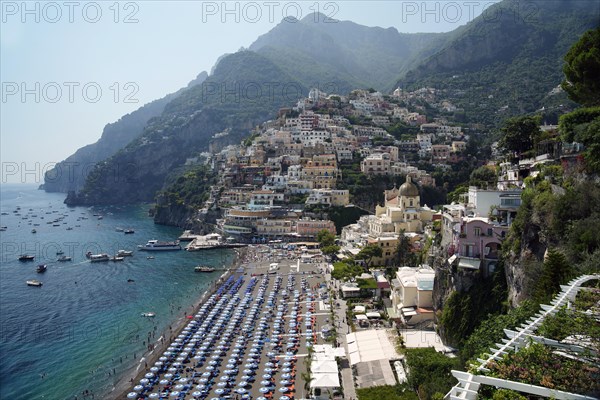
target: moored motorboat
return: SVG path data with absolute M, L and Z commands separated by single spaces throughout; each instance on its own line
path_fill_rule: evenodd
M 132 229 L 126 229 L 125 231 L 124 229 L 124 234 L 132 234 L 136 232 Z
M 70 261 L 73 259 L 69 256 L 61 255 L 63 256 L 61 256 L 56 260 L 60 262 Z
M 140 314 L 142 315 L 140 316 L 145 317 L 155 317 L 156 314 L 153 312 L 145 312 Z
M 110 259 L 109 255 L 104 253 L 100 254 L 89 254 L 89 258 L 91 262 L 98 262 L 109 261 Z
M 42 273 L 46 271 L 47 267 L 47 265 L 43 264 L 41 264 L 37 266 L 36 271 L 38 273 Z
M 36 256 L 24 254 L 20 256 L 19 256 L 18 260 L 21 261 L 33 261 L 35 257 Z
M 34 279 L 32 280 L 27 280 L 26 282 L 28 286 L 30 286 L 41 287 L 43 283 L 40 281 Z
M 120 257 L 134 256 L 133 255 L 133 251 L 122 250 L 118 250 L 117 254 L 116 255 Z

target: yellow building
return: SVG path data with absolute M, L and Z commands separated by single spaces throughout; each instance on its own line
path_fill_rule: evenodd
M 380 257 L 373 258 L 370 265 L 387 265 L 392 264 L 396 249 L 399 242 L 398 235 L 391 235 L 389 236 L 380 236 L 375 238 L 371 238 L 367 239 L 367 245 L 376 245 L 382 248 L 382 256 Z
M 375 214 L 377 218 L 373 218 L 369 223 L 369 234 L 373 237 L 377 237 L 385 234 L 392 233 L 398 234 L 403 230 L 406 232 L 422 232 L 424 224 L 431 222 L 433 217 L 434 211 L 427 206 L 421 207 L 418 187 L 413 183 L 410 176 L 407 176 L 405 183 L 401 185 L 399 189 L 394 187 L 393 189 L 384 191 L 384 196 L 385 202 L 384 206 L 377 206 Z

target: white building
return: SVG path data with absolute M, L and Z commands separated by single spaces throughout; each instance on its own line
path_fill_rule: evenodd
M 425 321 L 433 321 L 434 316 L 433 309 L 433 302 L 432 298 L 435 275 L 435 271 L 428 267 L 415 268 L 407 267 L 400 267 L 396 273 L 396 278 L 392 280 L 392 285 L 391 300 L 396 315 L 402 319 L 405 324 L 413 325 Z
M 467 208 L 476 216 L 487 217 L 489 214 L 492 206 L 500 207 L 501 206 L 511 206 L 516 209 L 520 204 L 520 196 L 523 191 L 519 189 L 507 190 L 494 190 L 480 189 L 474 186 L 470 186 L 468 190 L 468 195 Z

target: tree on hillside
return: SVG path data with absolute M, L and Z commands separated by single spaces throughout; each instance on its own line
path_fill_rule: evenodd
M 317 235 L 317 240 L 320 244 L 321 251 L 326 255 L 330 256 L 337 253 L 341 248 L 335 244 L 335 235 L 324 228 L 323 230 L 319 231 Z
M 534 297 L 539 303 L 545 303 L 551 300 L 553 296 L 560 291 L 560 285 L 566 283 L 571 273 L 571 270 L 568 262 L 565 256 L 560 252 L 553 249 L 548 251 L 547 257 L 544 262 L 542 273 L 536 283 Z
M 540 116 L 518 116 L 506 120 L 501 129 L 503 135 L 499 142 L 500 146 L 506 150 L 512 153 L 520 154 L 528 152 L 533 149 L 541 132 L 539 127 L 540 123 Z
M 487 166 L 482 166 L 472 171 L 469 182 L 471 186 L 472 185 L 477 186 L 481 188 L 492 187 L 496 185 L 497 179 L 496 172 L 493 167 Z
M 566 63 L 564 67 L 565 79 L 561 85 L 572 100 L 588 107 L 579 109 L 560 117 L 560 131 L 563 138 L 566 142 L 576 141 L 585 145 L 584 158 L 588 171 L 600 173 L 600 31 L 600 27 L 585 33 L 571 48 L 565 57 Z
M 400 233 L 399 241 L 396 248 L 394 255 L 395 264 L 399 267 L 403 267 L 406 266 L 415 267 L 417 263 L 416 257 L 412 250 L 412 246 L 408 237 L 404 235 L 404 229 Z
M 336 245 L 331 245 L 322 247 L 321 248 L 322 253 L 326 255 L 331 256 L 338 253 L 340 249 L 340 246 Z
M 325 229 L 323 229 L 317 233 L 317 237 L 316 238 L 319 243 L 321 247 L 330 246 L 335 244 L 335 235 L 329 231 Z
M 361 250 L 356 256 L 356 259 L 360 259 L 365 260 L 366 267 L 369 267 L 372 259 L 377 257 L 381 257 L 383 253 L 382 249 L 379 245 L 375 244 L 369 244 L 364 247 Z
M 573 101 L 586 106 L 595 106 L 600 105 L 600 27 L 583 34 L 579 41 L 572 46 L 565 57 L 566 64 L 564 65 L 563 70 L 566 79 L 562 82 L 561 86 Z
M 458 186 L 451 192 L 447 194 L 447 202 L 450 203 L 454 202 L 458 203 L 462 201 L 463 200 L 461 195 L 467 194 L 468 192 L 468 186 L 466 183 Z
M 458 363 L 456 358 L 451 358 L 439 353 L 432 347 L 425 348 L 407 349 L 405 352 L 407 365 L 409 370 L 408 377 L 408 385 L 419 394 L 419 398 L 425 398 L 430 399 L 438 393 L 442 395 L 448 392 L 456 382 L 451 373 L 452 369 L 457 367 Z

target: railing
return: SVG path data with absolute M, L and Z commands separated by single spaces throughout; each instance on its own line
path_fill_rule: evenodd
M 480 365 L 475 366 L 478 372 L 490 372 L 486 367 L 491 361 L 499 360 L 506 354 L 524 347 L 532 340 L 556 347 L 562 347 L 566 345 L 533 335 L 533 331 L 538 328 L 547 316 L 553 315 L 570 301 L 574 300 L 582 284 L 590 280 L 600 279 L 600 274 L 595 275 L 584 275 L 571 281 L 568 285 L 561 285 L 561 292 L 555 296 L 550 305 L 540 305 L 541 310 L 531 318 L 516 331 L 504 330 L 507 338 L 502 340 L 504 344 L 498 344 L 490 349 L 492 353 L 485 359 L 478 358 Z M 477 398 L 478 390 L 481 384 L 514 390 L 534 395 L 559 399 L 595 399 L 592 397 L 551 389 L 544 387 L 480 375 L 476 375 L 466 372 L 452 370 L 452 375 L 460 381 L 446 394 L 445 399 L 456 400 L 473 400 Z M 578 346 L 569 346 L 574 351 L 579 351 Z

